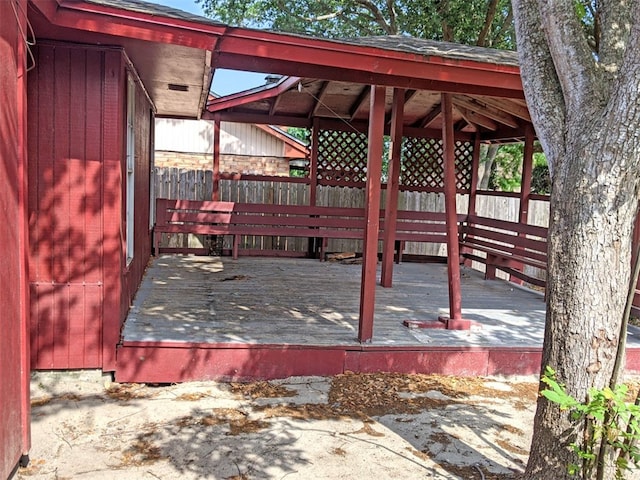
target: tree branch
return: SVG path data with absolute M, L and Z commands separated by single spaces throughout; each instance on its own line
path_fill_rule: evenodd
M 374 18 L 376 23 L 384 30 L 387 35 L 393 35 L 397 33 L 397 32 L 392 31 L 391 26 L 387 22 L 379 8 L 370 0 L 354 0 L 356 4 L 360 5 L 371 13 Z
M 637 50 L 636 45 L 630 42 L 631 26 L 632 19 L 637 6 L 634 2 L 600 2 L 597 9 L 594 13 L 594 34 L 598 48 L 598 56 L 604 76 L 607 77 L 608 82 L 603 82 L 610 86 L 619 73 L 625 52 L 632 49 Z M 607 91 L 605 98 L 609 96 Z
M 593 100 L 602 97 L 602 91 L 598 87 L 596 62 L 584 34 L 579 20 L 575 12 L 574 0 L 537 0 L 540 21 L 546 37 L 546 42 L 555 66 L 563 93 L 567 112 L 580 112 L 580 116 L 592 113 L 589 107 L 598 103 Z
M 397 13 L 395 9 L 395 0 L 387 0 L 387 8 L 389 16 L 389 22 L 390 28 L 394 33 L 394 35 L 398 33 L 397 20 Z
M 436 0 L 437 11 L 440 16 L 441 20 L 442 36 L 444 41 L 452 42 L 454 39 L 453 31 L 448 21 L 449 13 L 449 4 L 448 0 Z
M 492 39 L 491 45 L 495 45 L 498 44 L 505 34 L 508 28 L 512 25 L 513 21 L 513 8 L 510 2 L 508 5 L 508 13 L 503 19 L 500 25 Z
M 499 0 L 490 0 L 488 5 L 486 14 L 483 26 L 478 36 L 477 43 L 475 43 L 479 46 L 487 46 L 486 40 L 492 24 L 495 18 L 497 10 L 497 5 Z
M 548 158 L 550 172 L 553 178 L 554 170 L 562 160 L 565 141 L 566 107 L 561 87 L 551 55 L 544 32 L 540 29 L 541 22 L 539 9 L 537 0 L 512 0 L 520 63 L 521 75 L 530 112 L 535 125 L 538 137 Z

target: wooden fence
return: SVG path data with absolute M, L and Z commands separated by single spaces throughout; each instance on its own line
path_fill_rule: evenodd
M 264 181 L 220 180 L 220 200 L 247 203 L 258 203 L 296 205 L 309 205 L 309 186 L 304 183 L 287 183 L 285 178 Z M 208 171 L 171 168 L 155 168 L 155 194 L 157 198 L 193 200 L 208 200 L 212 198 L 212 172 Z M 478 193 L 476 204 L 477 215 L 507 221 L 517 222 L 519 213 L 519 198 L 511 196 Z M 319 186 L 317 190 L 317 205 L 339 207 L 364 207 L 365 192 L 361 188 Z M 444 196 L 439 193 L 404 191 L 399 195 L 399 209 L 421 211 L 444 212 Z M 309 243 L 304 239 L 275 239 L 260 237 L 245 240 L 245 245 L 249 242 L 248 248 L 273 248 L 274 244 L 279 248 L 294 251 L 306 251 Z M 529 215 L 529 224 L 548 227 L 548 201 L 535 200 L 530 202 Z M 446 244 L 408 243 L 405 252 L 408 254 L 446 256 Z M 347 240 L 330 240 L 328 250 L 337 252 L 362 251 L 361 241 Z M 184 238 L 180 235 L 176 235 L 164 242 L 165 246 L 198 246 L 202 241 L 197 238 Z M 466 215 L 468 207 L 468 195 L 457 195 L 457 211 Z M 537 272 L 530 267 L 526 267 L 529 274 L 543 278 L 544 272 Z M 385 194 L 383 189 L 381 205 L 384 206 Z M 473 265 L 478 269 L 482 265 Z

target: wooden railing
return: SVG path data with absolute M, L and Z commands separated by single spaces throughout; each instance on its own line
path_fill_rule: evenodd
M 547 228 L 475 216 L 469 216 L 466 223 L 460 228 L 461 238 L 461 254 L 467 259 L 485 264 L 485 278 L 490 279 L 495 278 L 496 269 L 501 270 L 528 283 L 539 286 L 544 287 L 546 282 L 536 276 L 527 274 L 522 266 L 527 265 L 546 272 L 547 264 Z
M 154 249 L 156 253 L 168 250 L 162 247 L 160 242 L 162 234 L 191 234 L 229 236 L 233 238 L 232 256 L 236 258 L 241 254 L 242 238 L 250 236 L 281 237 L 303 237 L 316 240 L 320 258 L 323 260 L 328 239 L 363 239 L 365 225 L 364 208 L 337 208 L 333 207 L 202 201 L 156 199 L 156 224 L 154 230 Z M 397 261 L 401 260 L 405 242 L 446 243 L 445 214 L 432 212 L 399 211 L 396 224 L 396 240 Z M 380 210 L 380 239 L 384 230 L 384 211 Z M 460 215 L 458 221 L 463 222 L 465 217 Z M 189 248 L 182 248 L 181 251 L 188 252 Z

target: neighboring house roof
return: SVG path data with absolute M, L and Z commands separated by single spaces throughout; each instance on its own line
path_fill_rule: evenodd
M 335 82 L 345 81 L 359 85 L 376 85 L 406 88 L 418 91 L 452 91 L 469 95 L 478 94 L 523 100 L 524 96 L 518 68 L 513 54 L 483 48 L 455 46 L 402 37 L 365 39 L 331 40 L 227 26 L 196 15 L 138 0 L 30 0 L 29 18 L 41 38 L 123 46 L 139 73 L 160 116 L 199 118 L 205 105 L 212 75 L 212 68 L 226 68 L 274 73 Z

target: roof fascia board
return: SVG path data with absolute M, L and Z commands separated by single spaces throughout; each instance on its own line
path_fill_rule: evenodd
M 229 28 L 217 46 L 216 51 L 220 55 L 219 62 L 225 62 L 225 55 L 252 56 L 253 66 L 260 68 L 269 61 L 284 61 L 300 65 L 309 64 L 312 58 L 313 64 L 341 69 L 344 77 L 344 70 L 359 71 L 365 73 L 417 78 L 427 80 L 483 86 L 492 86 L 499 85 L 505 89 L 522 91 L 519 66 L 517 66 L 417 54 L 310 38 L 247 29 Z
M 271 125 L 278 125 L 305 128 L 311 128 L 313 124 L 312 120 L 306 117 L 282 116 L 270 116 L 251 113 L 229 112 L 222 111 L 215 113 L 205 111 L 202 116 L 202 119 L 209 120 L 215 120 L 216 116 L 219 115 L 220 120 L 225 122 L 236 123 Z
M 419 65 L 414 64 L 414 76 L 409 72 L 405 75 L 398 75 L 392 71 L 388 73 L 364 71 L 342 67 L 329 66 L 317 63 L 304 63 L 283 59 L 259 57 L 255 57 L 250 53 L 244 55 L 218 52 L 214 61 L 216 68 L 227 68 L 237 70 L 260 72 L 267 70 L 274 73 L 336 81 L 345 81 L 370 85 L 377 85 L 400 88 L 450 93 L 463 93 L 471 95 L 490 96 L 525 100 L 519 75 L 515 78 L 495 72 L 487 72 L 485 76 L 481 71 L 467 71 L 465 81 L 454 81 L 450 79 L 438 80 L 421 77 L 419 69 L 423 71 L 430 69 L 424 63 Z M 306 57 L 311 58 L 316 57 L 309 52 Z M 353 56 L 352 62 L 357 61 L 357 57 Z M 478 77 L 483 77 L 481 84 Z M 370 60 L 375 63 L 375 59 Z
M 294 149 L 302 153 L 306 153 L 306 148 L 304 144 L 285 135 L 279 131 L 271 125 L 257 124 L 253 124 L 258 128 L 273 136 L 278 139 L 282 141 Z
M 207 50 L 213 50 L 218 38 L 223 35 L 227 27 L 223 25 L 207 25 L 174 18 L 131 11 L 103 5 L 91 4 L 69 0 L 30 0 L 43 14 L 49 22 L 57 26 L 142 40 L 183 46 Z
M 207 108 L 210 112 L 214 112 L 223 110 L 246 104 L 246 103 L 274 98 L 298 84 L 300 77 L 287 77 L 273 86 L 269 85 L 222 97 L 216 98 L 209 102 Z

